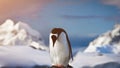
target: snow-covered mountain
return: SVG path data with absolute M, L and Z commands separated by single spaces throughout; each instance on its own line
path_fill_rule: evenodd
M 43 49 L 47 49 L 48 48 L 44 46 L 44 43 L 42 37 L 39 32 L 33 29 L 27 24 L 23 22 L 19 22 L 15 23 L 11 20 L 10 19 L 6 20 L 3 24 L 0 25 L 0 46 L 5 46 L 5 45 L 9 46 L 18 45 L 28 45 L 29 47 L 29 45 L 34 47 L 37 48 Z
M 75 68 L 120 68 L 120 53 L 119 55 L 120 51 L 120 24 L 116 24 L 113 29 L 105 33 L 104 33 L 97 38 L 91 42 L 90 43 L 88 47 L 86 48 L 84 52 L 80 52 L 80 50 L 76 55 L 75 57 L 74 55 L 74 61 L 70 64 Z
M 86 48 L 84 52 L 87 53 L 95 52 L 102 53 L 113 53 L 117 54 L 120 53 L 120 24 L 116 24 L 113 29 L 105 33 L 104 33 L 97 38 L 91 42 L 90 43 L 88 47 L 87 46 L 87 50 Z
M 49 56 L 48 47 L 46 46 L 45 45 L 43 40 L 42 37 L 39 32 L 33 29 L 27 24 L 23 22 L 18 22 L 16 23 L 9 19 L 4 22 L 4 23 L 0 25 L 0 68 L 4 67 L 7 68 L 14 68 L 18 67 L 27 68 L 34 68 L 34 65 L 36 68 L 36 64 L 38 66 L 42 66 L 42 68 L 47 66 L 50 66 L 50 60 Z M 43 60 L 48 60 L 46 61 Z M 44 50 L 46 51 L 43 51 Z

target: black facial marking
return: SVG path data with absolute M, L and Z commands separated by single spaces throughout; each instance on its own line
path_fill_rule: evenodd
M 51 37 L 53 41 L 53 47 L 55 43 L 57 39 L 58 38 L 54 35 L 51 36 Z

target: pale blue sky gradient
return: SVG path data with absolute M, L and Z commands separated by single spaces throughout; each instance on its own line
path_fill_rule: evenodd
M 48 36 L 52 28 L 56 27 L 60 27 L 65 29 L 68 33 L 70 37 L 79 37 L 83 36 L 88 37 L 93 37 L 101 34 L 107 31 L 112 29 L 115 23 L 119 23 L 120 19 L 120 1 L 116 0 L 49 0 L 49 2 L 48 2 L 40 7 L 36 7 L 38 3 L 39 4 L 42 4 L 38 2 L 34 7 L 31 6 L 30 5 L 31 9 L 36 10 L 29 13 L 30 9 L 29 7 L 28 16 L 25 16 L 19 13 L 12 15 L 11 14 L 13 20 L 22 21 L 27 23 L 33 27 L 35 29 L 39 30 L 43 36 L 44 37 L 48 38 Z M 28 0 L 28 4 L 29 2 L 29 0 Z M 35 0 L 36 2 L 38 1 L 36 0 Z M 46 2 L 45 0 L 44 2 Z M 32 4 L 31 2 L 30 4 Z M 15 11 L 14 13 L 16 13 Z M 41 1 L 42 3 L 42 0 Z
M 36 20 L 37 24 L 38 22 L 40 23 L 44 23 L 42 24 L 37 25 L 40 26 L 41 30 L 40 28 L 41 31 L 47 28 L 49 32 L 53 27 L 58 27 L 65 28 L 71 37 L 72 36 L 92 36 L 96 35 L 95 36 L 105 32 L 113 28 L 114 24 L 117 23 L 118 23 L 119 19 L 116 18 L 120 18 L 119 16 L 120 16 L 119 10 L 117 6 L 111 5 L 107 5 L 100 2 L 102 1 L 97 0 L 93 0 L 87 1 L 87 0 L 84 2 L 85 1 L 75 0 L 57 0 L 51 3 L 49 3 L 43 7 L 42 12 L 41 10 L 38 14 L 38 18 Z M 33 20 L 32 22 L 34 22 Z M 45 26 L 42 26 L 43 25 Z

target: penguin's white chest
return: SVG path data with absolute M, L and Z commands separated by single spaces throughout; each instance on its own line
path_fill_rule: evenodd
M 67 48 L 69 48 L 67 43 L 63 41 L 56 40 L 56 42 L 53 47 L 53 45 L 50 45 L 50 55 L 52 60 L 52 64 L 55 65 L 62 65 L 66 66 L 68 64 L 69 60 L 69 49 Z

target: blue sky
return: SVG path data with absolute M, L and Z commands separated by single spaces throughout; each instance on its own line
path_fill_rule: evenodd
M 74 37 L 79 37 L 83 36 L 88 37 L 93 37 L 100 34 L 105 32 L 113 28 L 114 24 L 119 23 L 120 13 L 120 1 L 118 0 L 43 0 L 29 0 L 23 1 L 25 0 L 19 0 L 21 1 L 17 4 L 13 6 L 10 5 L 7 7 L 11 6 L 9 11 L 5 10 L 6 12 L 2 13 L 4 18 L 1 18 L 2 16 L 0 18 L 2 20 L 4 20 L 8 18 L 12 19 L 16 21 L 21 21 L 25 22 L 29 24 L 35 29 L 39 30 L 44 37 L 48 37 L 50 30 L 55 27 L 60 27 L 65 29 L 69 34 L 69 36 Z M 11 3 L 15 2 L 15 0 L 11 0 L 10 4 Z M 18 6 L 21 4 L 24 6 L 22 7 Z M 7 12 L 7 16 L 6 14 Z
M 43 7 L 42 11 L 39 12 L 39 16 L 41 16 L 37 18 L 39 19 L 38 22 L 43 22 L 45 24 L 49 24 L 44 26 L 46 26 L 46 28 L 50 28 L 51 29 L 54 27 L 60 27 L 66 29 L 70 36 L 77 36 L 75 37 L 84 36 L 95 36 L 105 32 L 113 28 L 114 24 L 118 22 L 120 20 L 115 18 L 119 17 L 119 10 L 117 6 L 104 4 L 101 1 L 97 0 L 93 0 L 87 1 L 89 0 L 84 1 L 76 0 L 57 0 L 53 2 L 48 4 Z M 43 27 L 42 27 L 43 29 L 45 28 Z M 51 31 L 49 29 L 47 30 Z

